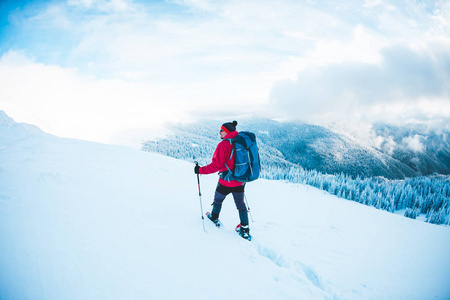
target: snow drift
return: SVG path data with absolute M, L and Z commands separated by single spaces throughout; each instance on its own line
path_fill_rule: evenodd
M 239 217 L 230 196 L 225 201 L 221 216 L 225 228 L 217 229 L 206 220 L 207 234 L 202 229 L 197 184 L 192 164 L 156 154 L 120 147 L 55 137 L 44 133 L 34 126 L 16 123 L 0 110 L 0 299 L 400 299 L 450 299 L 450 256 L 450 228 L 420 222 L 340 199 L 308 186 L 261 180 L 247 185 L 247 195 L 255 222 L 250 224 L 254 241 L 248 242 L 233 232 Z M 217 179 L 215 175 L 201 176 L 203 211 L 209 210 Z

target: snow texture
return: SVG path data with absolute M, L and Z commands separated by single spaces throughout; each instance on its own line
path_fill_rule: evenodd
M 450 299 L 450 227 L 428 224 L 341 199 L 309 186 L 276 181 L 260 180 L 248 184 L 246 191 L 254 222 L 250 224 L 253 241 L 249 243 L 233 232 L 239 217 L 231 197 L 225 200 L 221 215 L 224 228 L 218 229 L 205 219 L 207 233 L 203 232 L 196 177 L 193 172 L 193 164 L 156 154 L 123 147 L 59 138 L 45 134 L 33 126 L 16 123 L 0 110 L 0 299 L 400 299 Z M 215 175 L 201 176 L 203 211 L 209 209 L 217 180 Z

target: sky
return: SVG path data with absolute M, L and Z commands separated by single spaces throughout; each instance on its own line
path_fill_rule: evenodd
M 0 2 L 0 108 L 17 121 L 35 124 L 45 131 L 60 136 L 117 144 L 128 144 L 159 132 L 163 122 L 187 122 L 211 118 L 217 119 L 219 123 L 250 116 L 265 117 L 281 120 L 297 120 L 315 124 L 335 126 L 354 131 L 369 129 L 372 122 L 383 122 L 401 125 L 412 123 L 426 124 L 434 128 L 450 130 L 450 1 L 403 1 L 381 0 L 352 1 L 278 0 L 239 1 L 187 0 L 149 1 L 115 0 L 20 1 L 5 0 Z

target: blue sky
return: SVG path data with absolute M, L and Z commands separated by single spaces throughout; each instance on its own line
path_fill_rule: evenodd
M 46 131 L 57 135 L 122 144 L 124 136 L 142 137 L 164 121 L 191 121 L 203 118 L 236 119 L 245 115 L 304 121 L 317 124 L 338 126 L 345 130 L 365 129 L 359 134 L 366 134 L 371 122 L 418 123 L 450 129 L 450 4 L 446 1 L 392 1 L 382 0 L 352 1 L 317 1 L 311 0 L 243 1 L 179 0 L 166 1 L 96 0 L 69 0 L 65 1 L 2 1 L 0 5 L 0 108 L 18 121 L 36 124 Z

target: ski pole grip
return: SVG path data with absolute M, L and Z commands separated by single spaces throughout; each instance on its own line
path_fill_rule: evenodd
M 199 174 L 195 174 L 197 175 L 198 186 L 199 192 L 199 196 L 201 196 L 200 183 Z M 195 166 L 198 166 L 198 162 L 196 161 L 193 162 L 197 165 Z

